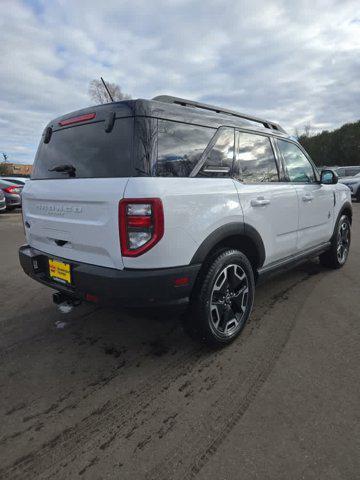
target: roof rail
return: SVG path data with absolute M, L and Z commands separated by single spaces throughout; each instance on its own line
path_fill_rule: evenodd
M 241 118 L 262 124 L 264 127 L 284 133 L 287 133 L 278 123 L 272 122 L 253 116 L 246 114 L 240 113 L 236 111 L 199 102 L 185 99 L 168 95 L 160 95 L 153 98 L 153 100 L 162 102 L 175 104 L 183 106 L 193 107 L 233 116 Z

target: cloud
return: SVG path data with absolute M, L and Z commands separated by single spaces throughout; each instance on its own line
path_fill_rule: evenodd
M 43 127 L 51 118 L 86 106 L 90 103 L 87 93 L 89 81 L 102 75 L 109 81 L 117 83 L 134 97 L 150 98 L 162 92 L 208 102 L 269 118 L 282 124 L 290 131 L 311 123 L 314 129 L 334 128 L 346 122 L 359 119 L 360 92 L 360 21 L 357 0 L 330 1 L 273 1 L 167 0 L 121 2 L 110 0 L 100 3 L 93 0 L 60 0 L 49 2 L 42 0 L 1 0 L 0 5 L 0 150 L 9 153 L 9 161 L 32 162 Z

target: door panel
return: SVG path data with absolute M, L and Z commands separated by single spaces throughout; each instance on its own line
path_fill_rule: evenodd
M 264 265 L 271 263 L 289 256 L 296 252 L 297 244 L 298 214 L 298 199 L 295 187 L 290 184 L 284 183 L 250 184 L 243 184 L 239 181 L 235 181 L 244 215 L 244 221 L 255 228 L 262 237 L 265 248 L 266 257 Z
M 299 223 L 298 250 L 301 251 L 305 249 L 328 241 L 331 237 L 333 229 L 334 217 L 334 195 L 332 185 L 310 184 L 296 185 L 296 190 L 298 195 L 299 207 Z

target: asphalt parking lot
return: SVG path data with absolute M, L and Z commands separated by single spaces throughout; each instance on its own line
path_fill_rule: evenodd
M 24 242 L 20 214 L 0 215 L 0 262 L 1 290 L 0 296 L 1 354 L 0 385 L 0 479 L 193 479 L 292 479 L 360 479 L 360 206 L 355 203 L 351 253 L 347 265 L 340 271 L 325 270 L 316 261 L 307 263 L 258 287 L 253 315 L 240 338 L 224 350 L 213 352 L 188 339 L 182 332 L 179 311 L 162 310 L 130 312 L 82 305 L 68 315 L 61 315 L 52 304 L 50 290 L 32 281 L 23 274 L 17 261 L 17 248 Z

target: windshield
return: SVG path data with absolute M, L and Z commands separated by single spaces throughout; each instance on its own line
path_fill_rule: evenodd
M 42 138 L 35 160 L 32 179 L 66 179 L 70 177 L 83 178 L 97 178 L 126 177 L 131 175 L 132 166 L 131 157 L 133 126 L 133 118 L 122 118 L 116 120 L 112 131 L 108 133 L 105 130 L 103 121 L 60 129 L 52 133 L 49 143 L 44 143 Z

